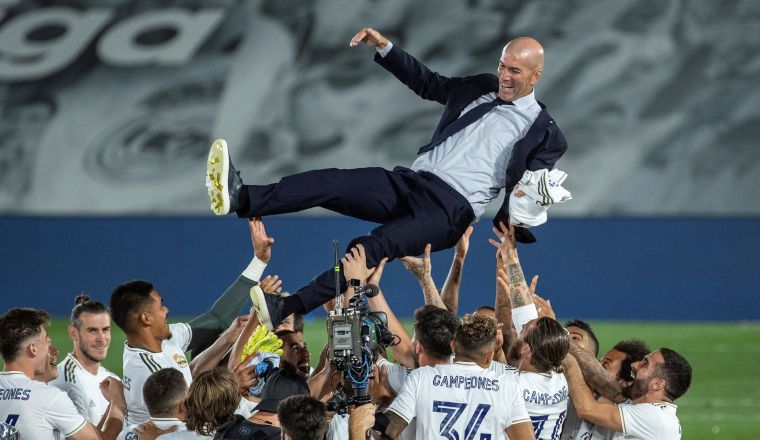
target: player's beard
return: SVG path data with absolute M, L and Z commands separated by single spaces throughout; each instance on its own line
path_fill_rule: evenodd
M 101 362 L 105 359 L 107 355 L 107 350 L 102 356 L 93 351 L 89 350 L 89 348 L 81 338 L 79 342 L 80 351 L 82 352 L 83 356 L 87 358 L 89 361 L 96 362 Z
M 522 339 L 517 339 L 509 348 L 506 359 L 508 365 L 517 368 L 519 364 L 522 357 L 521 352 L 522 348 L 524 347 L 525 343 Z
M 639 398 L 645 395 L 648 391 L 648 386 L 652 378 L 641 379 L 637 378 L 628 386 L 623 389 L 622 392 L 623 396 L 630 400 L 634 401 Z

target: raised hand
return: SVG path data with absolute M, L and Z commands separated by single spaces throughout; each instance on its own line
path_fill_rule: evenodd
M 455 251 L 457 256 L 465 257 L 468 252 L 469 246 L 469 238 L 473 231 L 473 226 L 469 226 L 455 246 Z
M 257 384 L 258 382 L 258 377 L 256 373 L 256 365 L 251 364 L 251 361 L 260 353 L 256 352 L 247 356 L 233 368 L 232 372 L 235 376 L 236 381 L 240 389 L 245 390 Z
M 501 259 L 501 261 L 505 263 L 510 260 L 516 258 L 517 254 L 514 226 L 510 224 L 509 227 L 505 226 L 503 222 L 499 222 L 500 229 L 493 227 L 492 229 L 499 241 L 489 238 L 489 243 L 497 248 L 497 252 L 496 257 Z
M 383 273 L 384 267 L 388 260 L 385 256 L 378 264 L 376 267 L 369 269 L 369 276 L 366 282 L 368 284 L 372 284 L 378 286 Z
M 430 255 L 431 251 L 431 244 L 427 244 L 425 248 L 424 258 L 408 256 L 400 258 L 401 262 L 408 271 L 411 272 L 416 279 L 421 282 L 427 277 L 431 277 L 432 267 Z
M 349 43 L 350 47 L 355 47 L 361 43 L 376 47 L 376 48 L 381 49 L 388 45 L 388 39 L 384 37 L 381 33 L 374 29 L 369 27 L 366 27 L 361 30 L 353 37 Z
M 274 238 L 268 236 L 265 229 L 263 221 L 259 218 L 248 218 L 248 224 L 253 246 L 256 257 L 264 263 L 268 263 L 271 257 L 271 248 L 275 241 Z
M 369 276 L 369 270 L 366 265 L 366 257 L 363 245 L 359 244 L 355 247 L 351 248 L 344 258 L 341 259 L 344 275 L 346 280 L 355 279 L 362 281 L 366 280 Z
M 243 330 L 250 319 L 250 315 L 242 315 L 233 320 L 229 327 L 222 333 L 221 337 L 226 337 L 229 344 L 233 344 L 237 339 Z
M 259 286 L 265 294 L 278 294 L 282 292 L 282 280 L 276 275 L 268 275 L 263 279 L 259 282 Z

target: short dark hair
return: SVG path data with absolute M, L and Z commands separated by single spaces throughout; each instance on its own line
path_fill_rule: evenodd
M 476 311 L 483 310 L 487 310 L 495 313 L 495 309 L 493 306 L 487 305 L 482 305 L 477 308 Z
M 659 350 L 665 362 L 657 367 L 662 377 L 666 382 L 665 393 L 673 401 L 683 396 L 690 386 L 692 375 L 692 368 L 689 363 L 682 355 L 671 349 L 662 347 Z
M 458 354 L 483 356 L 494 349 L 494 343 L 496 339 L 497 325 L 495 320 L 488 317 L 472 314 L 466 314 L 460 321 L 456 333 L 455 339 L 457 350 L 464 350 Z
M 279 339 L 283 339 L 286 336 L 293 335 L 291 334 L 295 334 L 298 332 L 291 330 L 287 329 L 283 329 L 283 330 L 276 331 L 275 334 Z
M 74 327 L 78 330 L 81 329 L 81 323 L 80 315 L 83 313 L 88 313 L 97 314 L 108 313 L 107 308 L 101 302 L 93 301 L 86 295 L 78 295 L 75 299 L 75 305 L 72 310 L 70 320 L 70 325 Z
M 294 313 L 293 316 L 293 330 L 297 333 L 303 333 L 304 331 L 304 315 L 300 313 Z
M 295 440 L 324 440 L 327 432 L 328 424 L 326 418 L 326 407 L 322 402 L 308 395 L 297 395 L 281 400 L 278 406 L 278 418 L 280 422 L 282 432 L 288 434 Z
M 574 319 L 565 323 L 564 327 L 576 327 L 581 329 L 587 332 L 592 340 L 594 344 L 594 352 L 596 358 L 599 354 L 599 342 L 590 324 L 583 320 L 579 319 Z
M 437 359 L 444 359 L 450 357 L 452 353 L 451 348 L 451 342 L 454 338 L 459 324 L 459 322 L 455 314 L 447 310 L 431 305 L 425 305 L 416 310 L 414 316 L 415 321 L 414 330 L 417 339 L 422 345 L 427 353 L 431 356 Z
M 180 402 L 184 400 L 188 386 L 183 375 L 180 371 L 173 368 L 164 368 L 153 373 L 148 377 L 144 383 L 142 392 L 146 406 L 151 417 L 171 417 L 174 413 L 177 406 Z
M 642 361 L 646 355 L 650 353 L 650 350 L 644 342 L 640 340 L 633 339 L 633 340 L 620 341 L 612 348 L 623 353 L 627 356 L 622 363 L 618 374 L 618 378 L 627 381 L 631 381 L 632 363 Z
M 45 311 L 31 308 L 13 308 L 0 317 L 0 353 L 5 363 L 16 360 L 23 342 L 30 338 L 40 335 L 40 327 L 48 324 L 50 320 L 49 314 Z
M 531 350 L 531 354 L 530 363 L 536 367 L 540 372 L 547 372 L 551 370 L 558 371 L 562 361 L 569 351 L 570 343 L 570 339 L 568 333 L 562 325 L 554 319 L 544 316 L 536 320 L 534 326 L 529 329 L 524 338 Z
M 133 280 L 124 283 L 116 287 L 111 295 L 110 302 L 110 310 L 113 321 L 126 333 L 132 332 L 135 328 L 134 318 L 146 307 L 151 304 L 153 300 L 149 294 L 155 289 L 152 284 L 143 280 Z

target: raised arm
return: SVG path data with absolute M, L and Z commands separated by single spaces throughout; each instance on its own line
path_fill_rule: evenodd
M 441 298 L 447 309 L 456 314 L 458 309 L 458 297 L 464 263 L 469 247 L 469 238 L 473 231 L 473 227 L 470 225 L 455 246 L 455 252 L 449 272 L 441 291 Z
M 516 331 L 519 334 L 524 324 L 537 317 L 536 309 L 534 305 L 530 289 L 526 282 L 516 249 L 515 240 L 514 229 L 512 225 L 508 228 L 502 223 L 500 223 L 500 229 L 492 228 L 499 240 L 489 239 L 489 242 L 496 247 L 504 264 L 505 273 L 507 278 L 507 291 L 511 302 L 512 312 L 512 317 Z
M 265 268 L 271 257 L 271 247 L 274 243 L 274 239 L 268 236 L 261 219 L 248 219 L 249 231 L 251 238 L 255 256 L 249 265 L 237 279 L 227 289 L 207 311 L 190 321 L 189 324 L 192 329 L 192 339 L 188 348 L 193 351 L 194 357 L 201 350 L 209 346 L 216 340 L 220 333 L 228 327 L 248 302 L 250 297 L 249 291 L 259 280 Z
M 210 347 L 204 350 L 198 355 L 194 357 L 190 363 L 191 375 L 196 376 L 206 371 L 209 371 L 219 366 L 224 357 L 231 349 L 249 320 L 249 315 L 243 315 L 234 320 L 227 330 L 224 331 Z
M 590 422 L 618 432 L 623 432 L 622 425 L 622 421 L 619 410 L 617 405 L 609 402 L 600 402 L 595 399 L 591 390 L 588 386 L 581 371 L 580 367 L 574 356 L 567 355 L 562 363 L 563 371 L 567 379 L 570 396 L 573 404 L 580 418 Z
M 452 89 L 462 79 L 447 77 L 432 71 L 419 61 L 393 44 L 390 49 L 384 56 L 379 53 L 375 54 L 375 61 L 391 73 L 398 79 L 423 99 L 436 101 L 444 105 Z M 386 49 L 390 41 L 374 28 L 363 28 L 350 40 L 350 46 L 354 47 L 362 43 L 369 45 L 381 50 Z
M 395 361 L 409 368 L 414 368 L 414 357 L 410 336 L 387 302 L 381 289 L 380 288 L 378 294 L 371 298 L 367 298 L 368 304 L 372 311 L 380 311 L 386 314 L 389 331 L 399 339 L 398 344 L 389 347 Z M 379 285 L 387 258 L 383 258 L 375 269 L 371 270 L 371 274 L 367 281 L 368 284 Z
M 432 268 L 430 256 L 431 250 L 431 245 L 427 244 L 425 248 L 424 259 L 410 256 L 402 257 L 400 260 L 406 268 L 417 280 L 422 288 L 425 304 L 429 304 L 443 309 L 447 309 L 439 293 L 432 276 Z
M 570 353 L 577 363 L 585 381 L 590 387 L 602 396 L 615 403 L 621 403 L 626 400 L 622 395 L 622 390 L 616 379 L 607 372 L 592 354 L 583 349 L 575 342 L 571 342 L 570 347 Z

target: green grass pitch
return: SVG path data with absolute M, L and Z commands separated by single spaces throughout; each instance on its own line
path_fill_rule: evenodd
M 603 352 L 620 340 L 634 338 L 642 339 L 653 349 L 665 346 L 675 349 L 684 355 L 691 363 L 694 371 L 692 386 L 686 395 L 678 401 L 678 415 L 682 424 L 684 440 L 699 439 L 760 439 L 760 376 L 755 370 L 760 368 L 760 323 L 670 323 L 592 322 Z M 312 352 L 318 353 L 326 340 L 325 323 L 321 320 L 314 320 L 306 323 L 306 338 Z M 71 343 L 66 333 L 66 319 L 56 319 L 49 330 L 55 344 L 61 352 L 60 359 L 71 349 Z M 122 332 L 115 328 L 109 357 L 106 362 L 106 367 L 121 375 L 121 356 L 124 337 Z M 314 353 L 311 363 L 316 363 L 317 357 Z

